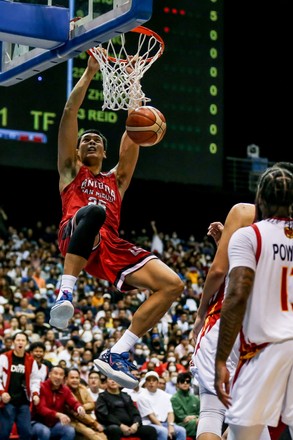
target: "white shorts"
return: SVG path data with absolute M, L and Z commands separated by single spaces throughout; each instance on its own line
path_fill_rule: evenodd
M 244 426 L 262 425 L 273 426 L 277 426 L 281 414 L 283 423 L 293 426 L 293 339 L 283 342 L 269 345 L 263 349 L 255 356 L 242 366 L 236 379 L 231 391 L 232 401 L 232 405 L 226 412 L 226 416 L 225 421 L 229 424 Z
M 211 322 L 211 326 L 205 324 L 198 337 L 195 349 L 195 353 L 192 358 L 194 365 L 194 375 L 199 385 L 199 394 L 206 393 L 217 395 L 214 387 L 215 373 L 215 358 L 219 331 L 220 319 L 214 320 L 213 316 L 206 318 Z M 234 376 L 234 372 L 238 362 L 239 352 L 238 348 L 239 346 L 239 340 L 237 339 L 232 352 L 228 359 L 227 366 L 229 370 L 231 379 L 232 380 Z

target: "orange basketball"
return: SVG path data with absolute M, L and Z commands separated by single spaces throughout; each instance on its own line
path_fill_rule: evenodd
M 163 114 L 157 109 L 151 106 L 141 106 L 131 112 L 128 116 L 126 123 L 126 130 L 128 135 L 133 141 L 141 146 L 146 147 L 152 146 L 158 143 L 164 136 L 166 132 L 166 120 Z

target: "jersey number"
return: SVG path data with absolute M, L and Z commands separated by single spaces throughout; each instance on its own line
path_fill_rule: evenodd
M 290 303 L 291 307 L 291 310 L 293 310 L 293 269 L 289 269 L 288 267 L 283 267 L 282 269 L 281 282 L 281 301 L 282 311 L 289 311 L 288 306 Z
M 93 197 L 89 197 L 89 200 L 88 205 L 94 204 L 92 205 L 98 205 L 102 206 L 106 211 L 106 201 L 97 199 L 98 198 Z

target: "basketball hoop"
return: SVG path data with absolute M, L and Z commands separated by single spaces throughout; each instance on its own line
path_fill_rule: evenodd
M 144 74 L 161 55 L 164 51 L 164 42 L 160 36 L 153 31 L 143 26 L 139 26 L 130 31 L 127 35 L 129 48 L 126 48 L 126 36 L 123 34 L 108 41 L 105 47 L 101 44 L 88 50 L 88 53 L 98 61 L 103 78 L 103 87 L 104 103 L 101 109 L 122 110 L 134 109 L 142 105 L 146 105 L 151 99 L 146 97 L 141 86 L 140 81 Z M 130 34 L 136 38 L 136 54 L 129 56 L 128 51 L 135 51 L 129 44 Z

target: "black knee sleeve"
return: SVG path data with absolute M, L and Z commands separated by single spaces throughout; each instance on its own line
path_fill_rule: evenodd
M 67 252 L 76 255 L 80 256 L 88 260 L 90 254 L 94 243 L 95 238 L 104 222 L 106 217 L 106 213 L 104 208 L 99 205 L 89 205 L 84 207 L 79 210 L 76 216 L 76 227 L 70 241 Z

